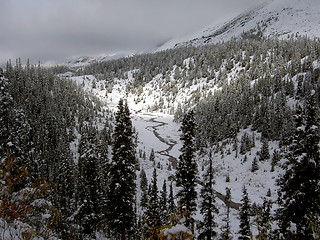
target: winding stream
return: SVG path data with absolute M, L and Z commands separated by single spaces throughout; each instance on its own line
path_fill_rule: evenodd
M 156 151 L 161 155 L 167 157 L 173 168 L 176 169 L 177 165 L 177 158 L 173 157 L 175 156 L 170 155 L 170 152 L 172 149 L 177 143 L 177 142 L 171 139 L 169 141 L 161 137 L 159 133 L 157 132 L 159 127 L 161 127 L 169 124 L 167 123 L 156 120 L 156 118 L 151 118 L 149 121 L 153 123 L 158 123 L 158 125 L 154 126 L 150 126 L 146 127 L 147 131 L 150 127 L 152 129 L 153 133 L 158 140 L 163 143 L 169 146 L 165 149 L 161 151 Z
M 165 149 L 160 151 L 157 151 L 157 153 L 168 158 L 169 161 L 172 165 L 173 169 L 176 169 L 178 161 L 176 157 L 175 157 L 169 154 L 172 149 L 177 143 L 176 141 L 171 139 L 167 140 L 160 136 L 158 132 L 160 126 L 161 127 L 168 125 L 168 123 L 163 122 L 155 119 L 158 119 L 156 117 L 149 119 L 149 122 L 155 123 L 159 124 L 155 126 L 148 126 L 144 129 L 148 130 L 152 129 L 151 130 L 156 138 L 161 142 L 169 146 Z M 234 209 L 239 210 L 242 204 L 231 201 L 228 203 L 226 200 L 226 196 L 222 194 L 219 192 L 215 191 L 216 195 L 216 197 L 223 201 L 226 205 L 229 204 L 229 207 Z M 202 186 L 205 185 L 199 179 L 196 183 Z

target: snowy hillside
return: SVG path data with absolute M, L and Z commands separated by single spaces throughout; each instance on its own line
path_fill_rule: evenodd
M 137 148 L 141 169 L 136 172 L 138 176 L 143 168 L 150 183 L 154 166 L 158 172 L 158 190 L 162 187 L 163 181 L 167 179 L 167 189 L 173 183 L 175 194 L 177 190 L 174 180 L 177 160 L 182 146 L 180 139 L 179 124 L 173 121 L 174 113 L 178 117 L 189 109 L 194 107 L 198 117 L 199 129 L 204 130 L 198 138 L 206 141 L 215 137 L 212 144 L 213 156 L 213 164 L 215 168 L 215 184 L 214 189 L 217 193 L 217 204 L 219 211 L 216 220 L 219 226 L 223 226 L 226 210 L 225 197 L 227 188 L 231 189 L 232 205 L 230 212 L 231 233 L 234 240 L 239 236 L 239 209 L 242 199 L 242 187 L 246 186 L 251 203 L 262 205 L 265 199 L 273 203 L 271 214 L 274 214 L 278 207 L 277 200 L 279 190 L 276 181 L 285 172 L 281 167 L 284 162 L 283 157 L 287 148 L 282 142 L 290 141 L 285 136 L 290 135 L 294 129 L 291 114 L 299 100 L 299 87 L 303 81 L 306 87 L 312 74 L 318 74 L 319 62 L 313 52 L 304 52 L 319 47 L 317 42 L 301 38 L 294 41 L 262 40 L 241 40 L 195 48 L 175 49 L 154 54 L 149 54 L 111 62 L 97 64 L 84 70 L 88 75 L 73 76 L 71 79 L 96 96 L 110 109 L 116 112 L 116 105 L 121 98 L 126 99 L 132 114 L 132 120 L 138 135 Z M 196 159 L 198 166 L 198 180 L 196 190 L 200 194 L 203 183 L 203 176 L 208 167 L 210 149 L 206 146 L 196 153 Z M 235 123 L 239 124 L 230 137 L 225 129 L 230 129 Z M 194 218 L 200 222 L 203 218 L 198 208 Z M 252 231 L 254 235 L 259 233 L 252 218 Z M 155 162 L 148 159 L 153 149 L 155 153 Z M 279 118 L 278 111 L 288 117 L 288 122 L 283 121 L 286 117 Z M 267 157 L 263 160 L 261 156 L 265 145 Z M 248 138 L 250 142 L 244 151 L 242 146 Z M 197 198 L 197 206 L 201 204 L 201 198 Z M 245 108 L 249 105 L 256 106 L 251 109 Z M 245 118 L 252 115 L 251 121 Z M 141 194 L 138 189 L 138 201 Z M 217 137 L 222 131 L 222 138 Z M 274 123 L 279 120 L 280 126 Z M 244 118 L 238 118 L 242 113 Z M 269 140 L 265 141 L 267 133 Z M 218 228 L 218 234 L 223 232 Z M 270 128 L 265 132 L 264 127 Z
M 245 37 L 262 36 L 267 37 L 284 39 L 293 35 L 316 37 L 320 37 L 320 1 L 316 0 L 267 0 L 261 4 L 242 13 L 234 12 L 223 18 L 216 20 L 202 29 L 184 36 L 176 36 L 166 42 L 160 46 L 153 49 L 145 49 L 145 51 L 124 51 L 109 53 L 104 53 L 93 56 L 88 56 L 74 57 L 65 63 L 67 66 L 76 68 L 88 65 L 92 63 L 113 60 L 146 52 L 151 52 L 160 51 L 177 47 L 196 45 L 200 45 L 227 41 L 234 37 Z
M 306 35 L 310 37 L 320 37 L 320 1 L 316 0 L 270 0 L 223 23 L 217 25 L 216 23 L 200 31 L 185 37 L 178 39 L 172 39 L 158 49 L 161 50 L 188 45 L 198 45 L 230 40 L 233 37 L 239 37 L 244 35 L 242 33 L 261 34 L 266 37 L 279 38 L 283 39 L 292 35 L 298 35 L 302 36 Z
M 179 124 L 174 121 L 173 116 L 167 113 L 167 109 L 149 109 L 152 104 L 163 98 L 161 91 L 157 93 L 152 87 L 152 83 L 144 90 L 141 96 L 126 92 L 123 85 L 128 83 L 119 80 L 113 87 L 112 92 L 106 95 L 106 90 L 102 90 L 103 81 L 98 81 L 93 75 L 85 75 L 87 76 L 71 77 L 74 81 L 83 86 L 85 90 L 94 94 L 102 100 L 111 110 L 116 111 L 116 106 L 120 98 L 127 98 L 130 109 L 132 113 L 132 122 L 137 132 L 138 140 L 138 145 L 137 150 L 139 157 L 140 166 L 146 173 L 149 182 L 151 181 L 153 169 L 156 168 L 158 173 L 158 189 L 162 189 L 162 184 L 166 179 L 168 188 L 175 175 L 176 167 L 182 145 L 180 139 Z M 219 197 L 217 199 L 217 205 L 220 210 L 216 220 L 219 226 L 223 226 L 225 215 L 225 205 L 224 201 L 226 188 L 230 188 L 232 196 L 232 206 L 230 211 L 231 229 L 231 233 L 235 240 L 238 235 L 239 227 L 239 221 L 238 216 L 241 203 L 242 186 L 246 185 L 249 195 L 251 201 L 257 204 L 262 204 L 265 198 L 275 203 L 277 198 L 277 189 L 275 181 L 283 171 L 278 167 L 274 172 L 270 172 L 271 168 L 271 159 L 267 161 L 259 163 L 257 171 L 251 171 L 252 165 L 255 158 L 262 147 L 261 134 L 253 131 L 249 128 L 239 131 L 237 138 L 240 140 L 244 134 L 254 135 L 256 144 L 246 155 L 239 154 L 233 149 L 233 145 L 223 142 L 217 143 L 225 147 L 220 151 L 216 150 L 213 156 L 213 163 L 216 169 L 215 178 L 216 183 L 215 188 Z M 196 157 L 198 165 L 199 177 L 199 182 L 196 189 L 199 194 L 202 186 L 202 176 L 206 171 L 208 164 L 208 155 L 198 152 Z M 205 83 L 193 85 L 190 89 L 180 89 L 181 96 L 176 99 L 176 105 L 189 95 L 192 96 L 192 92 L 200 87 Z M 270 142 L 270 154 L 272 157 L 274 150 L 279 148 L 279 142 Z M 202 221 L 202 216 L 198 210 L 195 216 L 196 221 Z M 155 161 L 150 161 L 149 157 L 153 149 L 155 152 Z M 144 97 L 143 94 L 150 92 L 154 92 Z M 253 232 L 257 235 L 257 229 L 253 228 Z M 200 205 L 200 197 L 196 202 Z M 137 102 L 135 99 L 142 98 Z M 161 81 L 156 84 L 163 84 Z M 138 200 L 138 207 L 141 207 Z M 269 189 L 270 195 L 267 194 Z M 142 193 L 138 192 L 138 196 Z M 176 194 L 176 187 L 174 191 Z
M 76 68 L 84 66 L 97 62 L 113 60 L 137 54 L 137 52 L 133 51 L 119 51 L 121 52 L 103 53 L 96 56 L 89 56 L 73 57 L 64 64 L 68 66 L 70 67 L 75 68 Z

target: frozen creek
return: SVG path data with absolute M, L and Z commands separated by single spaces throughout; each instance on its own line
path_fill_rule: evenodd
M 146 152 L 149 152 L 147 148 L 150 146 L 150 152 L 153 147 L 157 158 L 163 161 L 167 161 L 172 167 L 174 171 L 177 166 L 178 160 L 177 160 L 180 153 L 181 144 L 180 139 L 179 124 L 175 123 L 172 116 L 159 116 L 146 114 L 144 115 L 134 115 L 133 120 L 134 124 L 137 129 L 138 133 L 139 143 L 144 145 L 146 148 Z M 234 209 L 239 209 L 242 204 L 231 201 L 229 206 Z M 216 197 L 226 204 L 225 196 L 221 193 L 216 191 Z M 174 174 L 170 173 L 166 176 L 165 172 L 158 177 L 165 179 Z M 201 186 L 204 184 L 199 180 L 198 179 L 197 184 Z M 144 170 L 148 172 L 148 168 Z

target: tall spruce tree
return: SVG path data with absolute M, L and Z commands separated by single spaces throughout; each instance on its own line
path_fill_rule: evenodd
M 201 239 L 203 238 L 209 240 L 210 240 L 217 235 L 216 231 L 214 230 L 217 226 L 215 221 L 214 220 L 214 215 L 218 213 L 218 209 L 216 206 L 215 196 L 215 192 L 213 188 L 214 183 L 215 185 L 214 176 L 214 170 L 212 164 L 212 151 L 210 151 L 209 156 L 209 167 L 204 177 L 204 185 L 202 189 L 201 188 L 201 193 L 200 195 L 202 199 L 201 203 L 200 204 L 200 212 L 203 216 L 203 220 L 200 224 L 200 233 Z
M 93 235 L 96 229 L 99 222 L 99 207 L 101 203 L 99 197 L 100 187 L 98 169 L 97 141 L 95 128 L 89 127 L 85 127 L 83 131 L 82 136 L 79 147 L 79 152 L 80 154 L 78 167 L 79 167 L 78 194 L 78 206 L 79 211 L 78 218 L 79 224 L 81 227 L 81 233 L 85 235 Z
M 293 137 L 293 143 L 287 156 L 288 162 L 286 166 L 286 172 L 283 177 L 279 180 L 280 189 L 279 194 L 279 201 L 280 207 L 278 211 L 278 217 L 280 221 L 281 231 L 284 236 L 288 238 L 305 239 L 319 239 L 320 194 L 320 188 L 319 184 L 320 180 L 320 154 L 319 143 L 320 139 L 319 130 L 319 126 L 318 107 L 315 100 L 316 96 L 315 91 L 312 91 L 305 104 L 305 112 L 298 106 L 296 118 L 296 131 Z M 292 232 L 289 228 L 290 224 L 296 225 L 296 232 Z
M 224 219 L 223 219 L 225 223 L 222 227 L 222 231 L 221 238 L 223 240 L 231 240 L 230 220 L 230 210 L 231 196 L 231 192 L 230 188 L 226 188 L 226 195 L 225 199 L 226 207 L 226 215 Z
M 256 236 L 256 239 L 261 240 L 270 239 L 272 238 L 271 231 L 272 231 L 271 226 L 272 219 L 271 214 L 272 203 L 269 199 L 264 199 L 262 206 L 256 206 L 253 210 L 255 217 L 255 223 L 257 227 L 258 233 Z
M 169 190 L 168 203 L 168 212 L 169 218 L 171 218 L 173 214 L 176 210 L 176 207 L 174 199 L 173 189 L 172 182 L 171 182 Z
M 181 149 L 181 156 L 180 154 L 176 172 L 176 177 L 177 185 L 179 188 L 177 194 L 179 198 L 179 204 L 185 209 L 187 213 L 186 220 L 186 225 L 189 229 L 193 231 L 193 225 L 194 221 L 192 215 L 196 208 L 196 203 L 197 193 L 195 189 L 196 183 L 197 171 L 197 167 L 196 163 L 194 159 L 195 145 L 195 127 L 194 113 L 191 109 L 184 117 L 182 122 L 181 129 L 182 133 L 181 140 L 183 141 L 183 145 Z
M 148 186 L 148 182 L 145 171 L 144 170 L 143 168 L 140 173 L 140 185 L 141 195 L 141 199 L 140 203 L 142 208 L 145 208 L 147 205 L 148 198 L 147 193 Z
M 135 221 L 135 210 L 134 212 L 136 188 L 135 182 L 136 176 L 135 169 L 137 161 L 135 154 L 136 154 L 132 124 L 130 117 L 130 113 L 127 104 L 122 100 L 120 100 L 118 106 L 118 111 L 116 115 L 115 129 L 113 136 L 112 150 L 113 154 L 109 171 L 109 184 L 107 194 L 107 204 L 108 208 L 107 212 L 108 218 L 108 227 L 114 237 L 123 240 L 127 238 L 133 230 L 133 226 Z
M 149 199 L 147 209 L 144 215 L 146 234 L 147 239 L 154 240 L 158 239 L 159 229 L 161 225 L 161 216 L 158 193 L 157 180 L 157 176 L 156 167 L 153 172 L 153 176 L 152 181 L 150 187 L 149 195 Z
M 248 194 L 246 189 L 244 185 L 243 187 L 243 191 L 242 204 L 240 211 L 240 223 L 239 240 L 247 240 L 251 239 L 250 219 L 250 204 Z
M 164 180 L 162 190 L 160 194 L 160 198 L 159 202 L 161 213 L 161 220 L 162 224 L 167 224 L 169 220 L 168 200 L 167 191 L 167 185 L 166 180 Z

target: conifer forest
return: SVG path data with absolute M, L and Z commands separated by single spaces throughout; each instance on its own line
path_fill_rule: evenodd
M 294 36 L 283 39 L 272 39 L 247 32 L 243 37 L 222 42 L 197 46 L 183 46 L 153 53 L 145 53 L 107 61 L 98 61 L 79 67 L 65 65 L 49 66 L 10 59 L 0 70 L 0 239 L 77 240 L 87 239 L 124 240 L 214 239 L 303 240 L 320 239 L 320 141 L 319 122 L 320 92 L 320 40 L 314 38 Z

